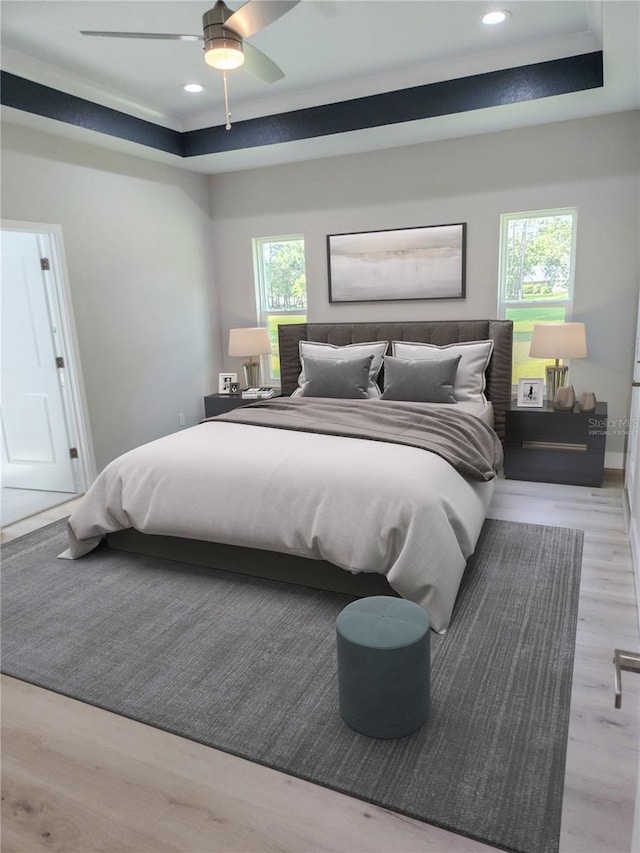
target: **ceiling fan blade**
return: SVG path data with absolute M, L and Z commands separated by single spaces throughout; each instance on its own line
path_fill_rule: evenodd
M 171 40 L 194 41 L 203 41 L 203 35 L 174 34 L 158 33 L 111 32 L 107 31 L 80 31 L 81 35 L 90 36 L 113 38 L 148 39 Z
M 249 0 L 227 18 L 224 25 L 238 34 L 243 38 L 249 37 L 278 19 L 298 4 L 301 0 Z
M 245 59 L 244 67 L 255 76 L 267 83 L 274 83 L 281 79 L 285 76 L 283 71 L 267 56 L 248 42 L 244 42 L 243 48 Z

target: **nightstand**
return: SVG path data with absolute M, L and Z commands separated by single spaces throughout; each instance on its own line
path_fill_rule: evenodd
M 603 480 L 604 458 L 607 427 L 607 403 L 603 402 L 597 404 L 595 412 L 557 411 L 547 406 L 540 408 L 518 407 L 514 400 L 506 413 L 506 428 L 504 472 L 506 478 L 533 481 L 592 486 L 600 486 Z
M 243 399 L 241 394 L 212 394 L 204 397 L 205 417 L 213 417 L 230 411 L 234 409 L 258 401 L 254 399 Z M 280 393 L 276 391 L 273 397 L 268 399 L 280 396 Z
M 205 417 L 211 417 L 228 412 L 248 402 L 242 398 L 241 394 L 211 394 L 204 397 Z

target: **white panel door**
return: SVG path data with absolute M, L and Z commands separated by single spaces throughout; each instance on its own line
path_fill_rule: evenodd
M 2 486 L 65 492 L 75 492 L 74 479 L 58 369 L 47 295 L 45 275 L 41 267 L 40 235 L 20 232 L 3 231 L 1 249 L 2 398 L 1 402 Z
M 640 387 L 633 387 L 629 423 L 629 438 L 627 450 L 626 479 L 626 485 L 632 520 L 637 526 L 640 533 Z
M 639 299 L 637 333 L 636 337 L 630 414 L 629 423 L 629 437 L 627 449 L 626 468 L 626 485 L 631 512 L 632 531 L 632 537 L 638 537 L 636 544 L 640 544 L 640 301 Z

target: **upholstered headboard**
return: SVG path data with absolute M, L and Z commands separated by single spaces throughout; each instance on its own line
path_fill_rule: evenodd
M 460 321 L 442 321 L 395 323 L 310 323 L 279 326 L 279 341 L 282 393 L 289 396 L 297 387 L 301 366 L 299 351 L 299 341 L 306 340 L 329 343 L 341 346 L 349 344 L 385 340 L 389 341 L 398 340 L 443 345 L 467 341 L 494 340 L 494 349 L 486 373 L 486 396 L 493 403 L 495 429 L 500 438 L 504 440 L 506 410 L 509 406 L 511 398 L 512 348 L 513 325 L 511 320 L 464 320 Z

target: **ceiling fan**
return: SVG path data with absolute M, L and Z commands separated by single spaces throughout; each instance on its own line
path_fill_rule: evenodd
M 230 10 L 223 0 L 217 0 L 215 6 L 203 15 L 203 35 L 163 33 L 112 32 L 104 31 L 81 31 L 81 35 L 114 38 L 151 39 L 193 41 L 204 41 L 204 58 L 208 64 L 225 72 L 243 65 L 253 74 L 267 83 L 272 83 L 284 77 L 284 73 L 269 57 L 244 40 L 275 21 L 298 4 L 301 0 L 249 0 L 235 11 Z

